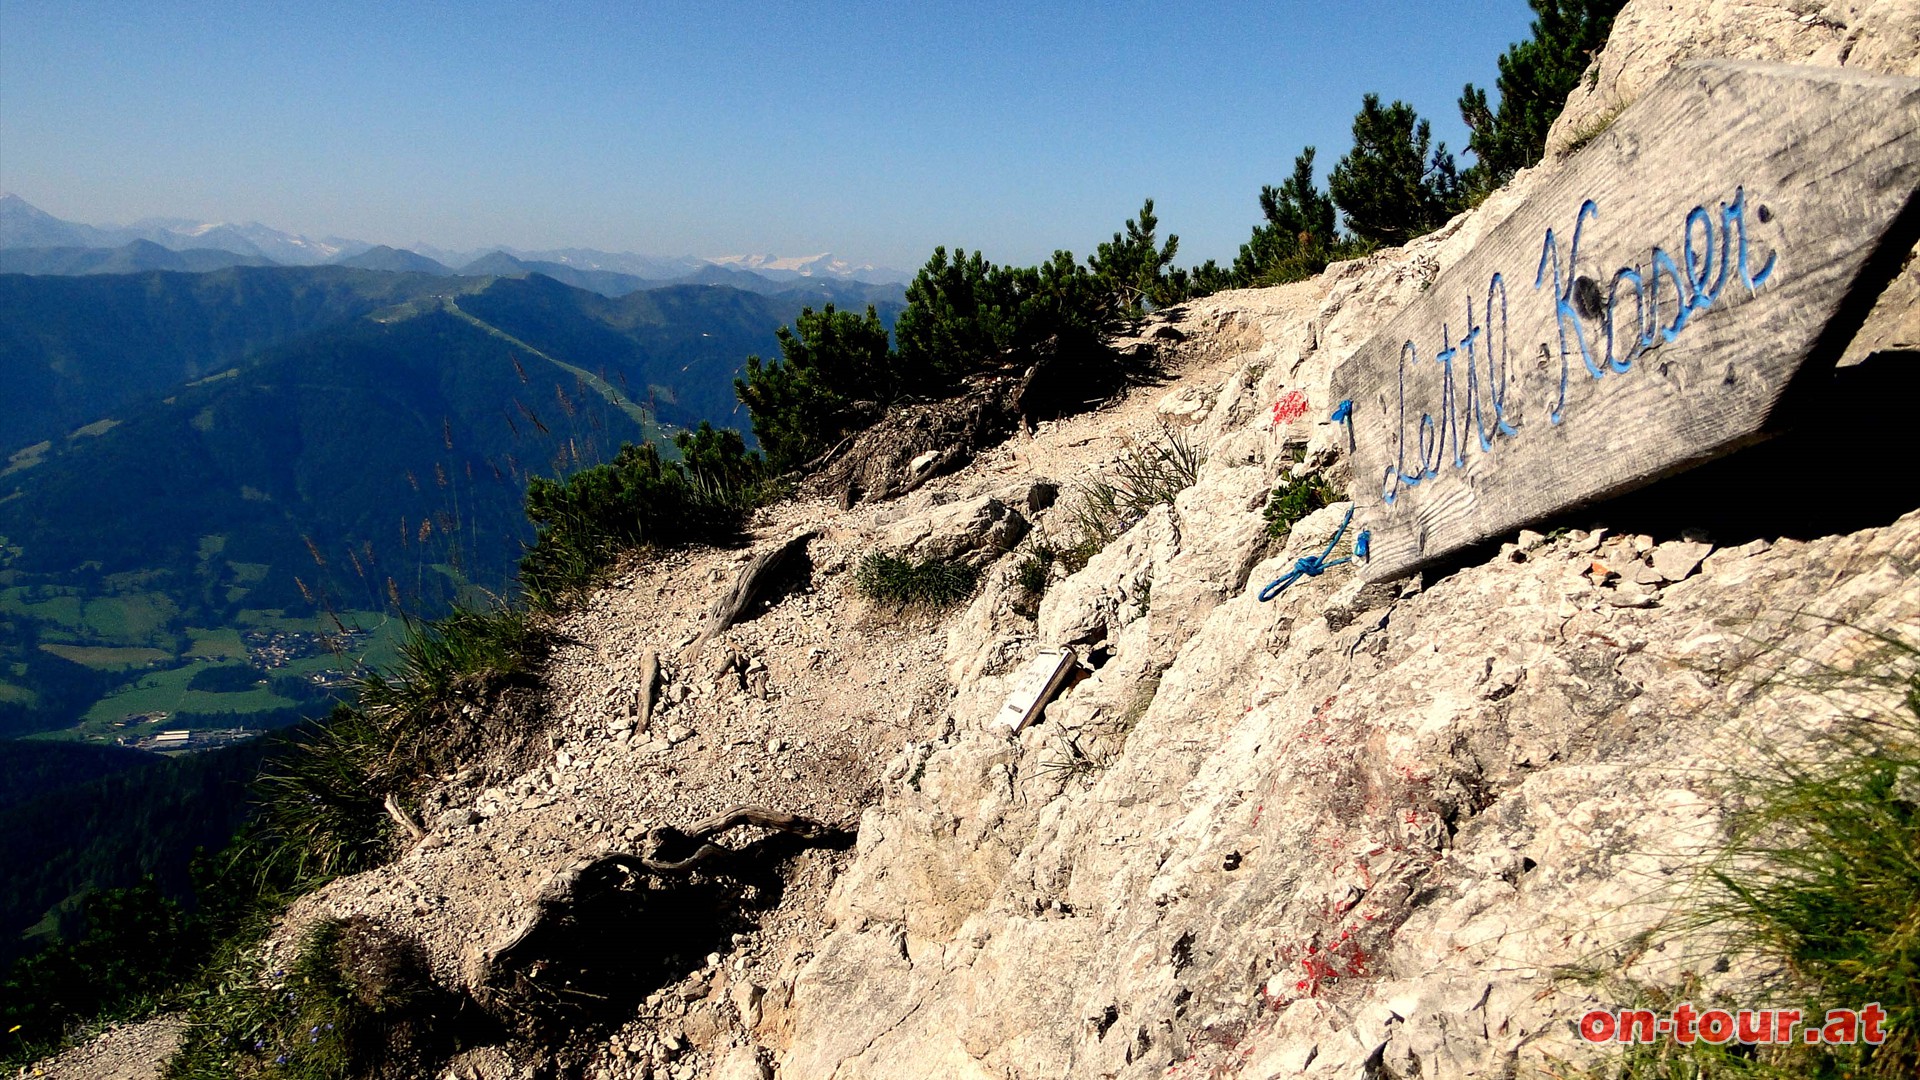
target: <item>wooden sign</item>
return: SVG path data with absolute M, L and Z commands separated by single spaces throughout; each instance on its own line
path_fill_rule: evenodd
M 1075 654 L 1071 648 L 1040 651 L 1014 680 L 1013 688 L 994 722 L 1010 729 L 1016 735 L 1033 721 L 1061 687 L 1073 666 Z
M 1335 418 L 1347 424 L 1357 527 L 1370 533 L 1364 576 L 1384 580 L 1568 508 L 1623 492 L 1755 442 L 1782 425 L 1782 411 L 1831 368 L 1920 235 L 1920 80 L 1823 68 L 1707 60 L 1671 72 L 1332 375 Z

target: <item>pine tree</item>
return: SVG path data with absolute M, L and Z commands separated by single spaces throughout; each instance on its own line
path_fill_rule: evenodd
M 1005 269 L 1004 287 L 1014 302 L 1013 332 L 1010 344 L 1015 352 L 1030 351 L 1051 340 L 1056 347 L 1089 347 L 1124 319 L 1114 292 L 1093 273 L 1078 263 L 1070 251 L 1057 250 L 1049 261 L 1035 268 Z
M 1479 197 L 1506 182 L 1517 171 L 1537 163 L 1543 155 L 1549 129 L 1607 37 L 1624 0 L 1528 0 L 1537 17 L 1531 24 L 1532 39 L 1511 46 L 1498 60 L 1498 111 L 1489 106 L 1487 92 L 1468 83 L 1458 104 L 1470 133 L 1467 148 L 1477 159 L 1464 178 L 1468 191 Z
M 1322 246 L 1330 246 L 1335 238 L 1336 210 L 1332 199 L 1317 188 L 1313 175 L 1316 148 L 1307 146 L 1295 160 L 1293 174 L 1277 188 L 1271 185 L 1263 186 L 1259 202 L 1268 225 L 1295 236 L 1307 236 Z
M 1204 296 L 1227 289 L 1242 287 L 1248 283 L 1240 278 L 1235 268 L 1220 267 L 1215 260 L 1209 259 L 1203 263 L 1190 269 L 1177 269 L 1170 272 L 1171 288 L 1183 296 L 1189 298 Z
M 696 431 L 678 433 L 674 440 L 689 479 L 716 491 L 756 493 L 764 478 L 763 455 L 747 451 L 741 433 L 733 428 L 715 429 L 710 422 L 703 420 Z
M 1264 185 L 1259 200 L 1264 219 L 1241 249 L 1230 274 L 1235 283 L 1243 286 L 1276 284 L 1305 279 L 1323 270 L 1337 245 L 1336 210 L 1333 200 L 1317 188 L 1313 175 L 1316 148 L 1308 147 L 1296 158 L 1292 175 L 1279 186 Z M 1195 269 L 1196 285 L 1203 275 L 1204 267 Z
M 996 267 L 977 252 L 971 254 L 957 248 L 950 259 L 944 247 L 938 247 L 907 288 L 907 305 L 896 321 L 895 334 L 898 368 L 914 390 L 930 390 L 950 385 L 967 374 L 992 366 L 1012 346 L 1017 318 L 1017 299 L 1007 270 Z
M 1465 198 L 1456 166 L 1444 143 L 1433 149 L 1429 122 L 1419 119 L 1412 106 L 1398 100 L 1383 108 L 1377 94 L 1367 94 L 1353 124 L 1354 147 L 1333 169 L 1329 183 L 1332 199 L 1345 216 L 1348 227 L 1357 236 L 1383 244 L 1399 245 L 1440 226 L 1465 206 Z
M 1111 241 L 1100 244 L 1088 262 L 1095 278 L 1111 293 L 1118 309 L 1134 317 L 1143 315 L 1148 305 L 1163 306 L 1183 298 L 1177 294 L 1168 270 L 1178 249 L 1179 236 L 1170 234 L 1164 246 L 1159 245 L 1156 235 L 1158 221 L 1153 211 L 1153 199 L 1147 198 L 1137 218 L 1126 221 L 1123 233 L 1115 233 Z
M 775 472 L 781 472 L 801 464 L 825 449 L 849 427 L 856 402 L 886 403 L 898 390 L 886 329 L 870 305 L 864 318 L 828 305 L 820 312 L 805 308 L 792 328 L 782 327 L 777 335 L 782 355 L 780 362 L 770 363 L 755 355 L 747 359 L 745 378 L 735 380 L 736 397 L 750 409 L 753 431 Z

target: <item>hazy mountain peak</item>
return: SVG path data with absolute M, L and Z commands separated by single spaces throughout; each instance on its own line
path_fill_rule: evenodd
M 840 280 L 870 284 L 897 284 L 911 280 L 911 273 L 838 258 L 831 252 L 793 256 L 738 254 L 713 257 L 659 256 L 581 248 L 565 248 L 535 251 L 494 246 L 463 254 L 419 242 L 403 248 L 332 236 L 320 239 L 276 229 L 260 223 L 207 222 L 190 218 L 148 217 L 129 225 L 92 225 L 62 220 L 35 207 L 16 194 L 0 192 L 0 248 L 118 248 L 139 239 L 176 251 L 214 249 L 290 265 L 317 265 L 351 260 L 379 248 L 378 269 L 399 269 L 405 255 L 428 261 L 409 268 L 434 274 L 500 256 L 523 264 L 522 271 L 542 272 L 613 296 L 651 282 L 682 280 L 711 268 L 750 272 L 775 282 Z M 563 274 L 563 268 L 594 274 L 590 277 Z
M 785 257 L 766 254 L 726 255 L 706 259 L 710 265 L 747 270 L 778 280 L 794 277 L 829 277 L 883 283 L 910 280 L 910 274 L 869 264 L 856 264 L 837 258 L 830 251 L 817 254 Z
M 236 224 L 177 218 L 147 218 L 128 226 L 101 226 L 65 221 L 32 206 L 17 194 L 0 195 L 0 249 L 65 247 L 116 248 L 141 239 L 174 251 L 216 249 L 252 258 L 297 265 L 314 265 L 359 252 L 374 246 L 361 241 L 333 240 L 321 241 L 255 223 Z
M 452 269 L 438 261 L 415 252 L 384 245 L 378 245 L 354 254 L 331 260 L 336 265 L 364 269 L 391 272 L 415 272 L 446 276 L 454 274 Z

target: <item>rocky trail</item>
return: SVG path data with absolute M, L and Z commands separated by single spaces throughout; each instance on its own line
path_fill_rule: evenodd
M 641 851 L 650 829 L 685 826 L 735 806 L 763 807 L 812 819 L 854 834 L 865 811 L 922 765 L 928 747 L 954 735 L 948 633 L 940 614 L 868 601 L 852 587 L 859 559 L 875 549 L 995 558 L 1031 527 L 1048 527 L 1043 497 L 1095 474 L 1128 446 L 1157 436 L 1164 401 L 1179 415 L 1184 387 L 1217 383 L 1224 357 L 1178 355 L 1150 385 L 1099 411 L 1051 424 L 986 452 L 966 471 L 933 480 L 902 500 L 841 510 L 824 499 L 784 503 L 757 516 L 751 542 L 739 549 L 674 552 L 633 562 L 556 629 L 557 646 L 544 673 L 547 751 L 534 766 L 508 776 L 479 763 L 450 778 L 420 809 L 426 836 L 386 869 L 334 883 L 294 907 L 272 946 L 289 957 L 314 919 L 366 917 L 421 943 L 437 979 L 473 992 L 500 978 L 489 966 L 549 910 L 554 881 L 582 862 L 609 852 Z M 790 990 L 826 931 L 824 901 L 854 854 L 843 844 L 784 850 L 745 897 L 695 888 L 696 899 L 671 901 L 673 930 L 617 962 L 626 978 L 660 984 L 628 1004 L 638 1012 L 585 1058 L 585 1076 L 705 1076 L 722 1061 L 770 1058 L 755 1033 L 785 1031 Z M 707 638 L 711 612 L 755 555 L 806 532 L 805 563 L 740 622 Z M 539 1068 L 488 1049 L 450 1067 L 450 1076 Z M 595 918 L 660 919 L 659 911 L 628 910 Z M 748 827 L 730 846 L 771 838 Z M 725 901 L 740 912 L 687 910 Z M 659 672 L 644 705 L 648 664 Z M 582 936 L 630 928 L 579 927 Z M 1020 643 L 999 642 L 1011 659 Z

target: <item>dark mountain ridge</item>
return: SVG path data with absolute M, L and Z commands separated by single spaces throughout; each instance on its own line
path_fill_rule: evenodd
M 114 727 L 129 712 L 259 709 L 275 724 L 325 693 L 286 675 L 319 673 L 314 666 L 239 678 L 228 695 L 179 692 L 198 665 L 255 662 L 234 634 L 284 633 L 331 610 L 389 618 L 396 595 L 408 610 L 430 614 L 474 586 L 505 593 L 529 528 L 521 509 L 526 480 L 610 459 L 623 441 L 663 441 L 666 429 L 738 422 L 732 382 L 747 355 L 777 353 L 776 330 L 797 316 L 807 300 L 694 284 L 607 297 L 536 274 L 521 278 L 440 277 L 337 267 L 234 268 L 196 276 L 165 272 L 71 278 L 0 275 L 0 355 L 14 448 L 0 477 L 0 737 L 70 728 L 80 738 L 139 735 L 157 721 L 125 730 Z
M 340 267 L 235 267 L 198 274 L 163 271 L 71 277 L 0 274 L 0 451 L 10 453 L 42 440 L 59 439 L 78 426 L 112 417 L 137 402 L 149 400 L 187 382 L 220 374 L 263 350 L 412 299 L 483 286 L 484 281 L 379 272 Z
M 622 296 L 640 289 L 660 286 L 663 282 L 616 271 L 585 269 L 556 262 L 522 259 L 504 251 L 496 250 L 462 266 L 458 273 L 468 276 L 524 277 L 535 274 L 544 275 L 571 286 L 611 297 Z
M 0 273 L 66 276 L 133 273 L 158 270 L 192 273 L 202 273 L 234 266 L 272 266 L 278 264 L 263 256 L 242 254 L 214 248 L 196 248 L 175 251 L 148 240 L 138 239 L 116 248 L 82 247 L 0 248 Z
M 379 245 L 353 255 L 333 260 L 333 265 L 388 272 L 405 273 L 423 273 L 438 276 L 452 276 L 455 271 L 436 260 L 421 254 L 384 245 Z

